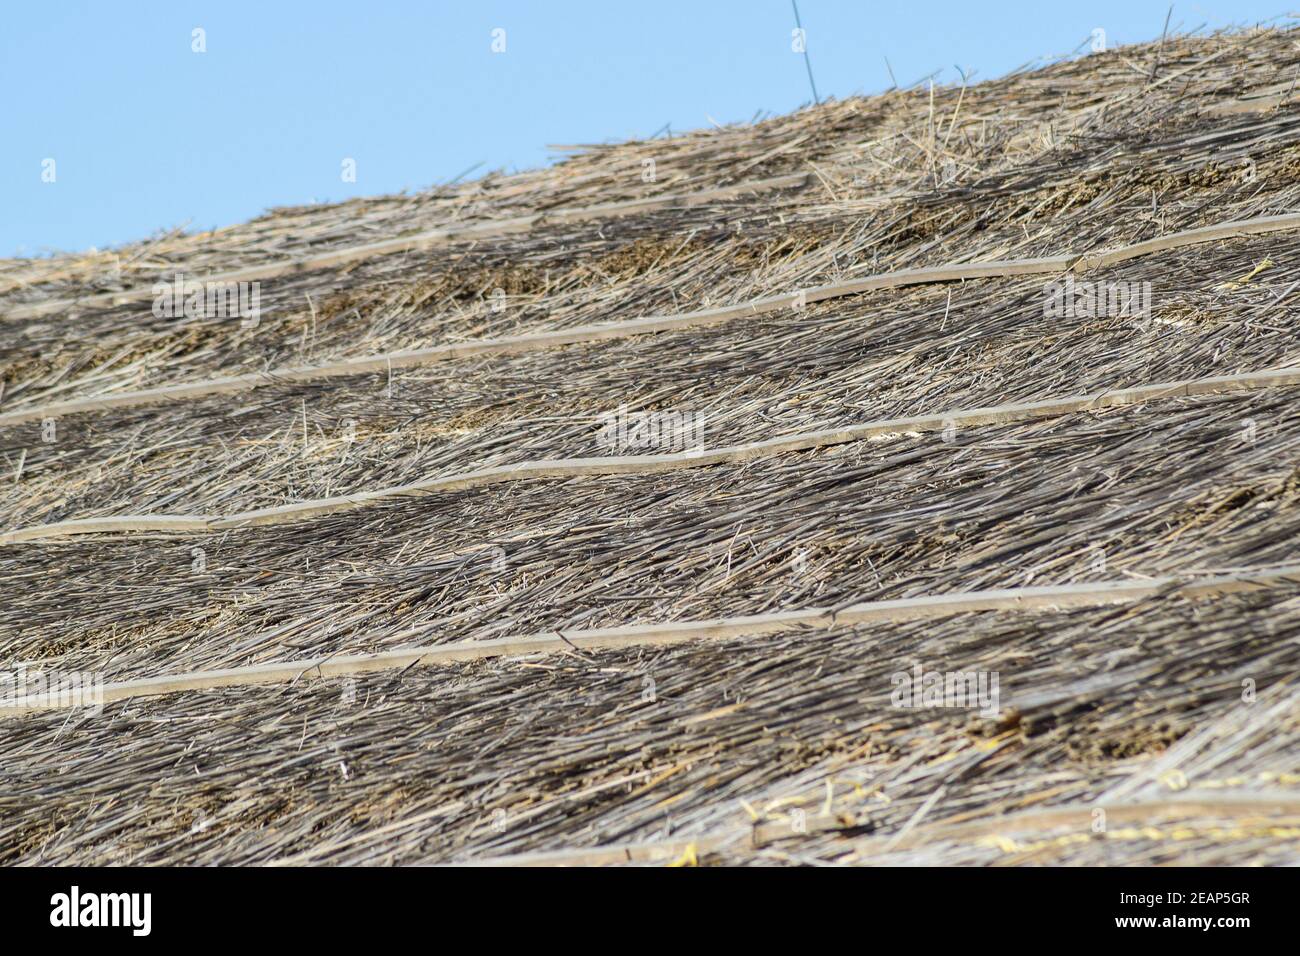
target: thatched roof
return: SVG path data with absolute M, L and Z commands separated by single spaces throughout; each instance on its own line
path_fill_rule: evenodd
M 551 168 L 373 200 L 283 210 L 213 234 L 170 234 L 108 253 L 0 263 L 0 587 L 0 670 L 23 675 L 0 687 L 0 861 L 11 863 L 810 862 L 879 863 L 1293 863 L 1300 827 L 1300 507 L 1300 319 L 1300 103 L 1279 79 L 1300 67 L 1295 32 L 1251 31 L 1124 48 L 973 86 L 922 88 L 827 103 L 758 124 L 581 150 Z M 190 279 L 261 283 L 258 320 L 159 314 L 154 283 Z M 974 699 L 925 698 L 926 675 L 963 675 L 984 695 Z M 1101 291 L 1101 305 L 1056 308 L 1063 289 Z M 68 695 L 91 674 L 103 709 Z

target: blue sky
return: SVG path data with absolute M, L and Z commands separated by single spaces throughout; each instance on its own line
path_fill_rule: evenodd
M 751 119 L 757 111 L 788 112 L 811 99 L 803 58 L 790 51 L 793 16 L 789 0 L 465 2 L 175 2 L 8 4 L 0 37 L 0 255 L 30 255 L 119 244 L 187 223 L 192 231 L 243 221 L 269 207 L 417 189 L 474 170 L 529 168 L 549 161 L 548 144 L 612 141 L 651 135 L 670 122 L 674 131 Z M 1093 28 L 1103 28 L 1110 45 L 1159 38 L 1168 2 L 910 2 L 802 0 L 799 7 L 820 95 L 880 92 L 891 85 L 885 57 L 902 86 L 940 69 L 940 81 L 957 82 L 957 67 L 986 80 L 1040 57 L 1085 50 Z M 1269 20 L 1287 11 L 1281 0 L 1204 0 L 1174 6 L 1171 26 L 1210 28 Z M 356 183 L 340 179 L 345 157 L 356 161 Z M 492 53 L 492 30 L 505 29 L 505 53 Z M 206 53 L 192 52 L 194 29 L 204 30 Z M 55 182 L 42 182 L 46 159 L 54 159 Z

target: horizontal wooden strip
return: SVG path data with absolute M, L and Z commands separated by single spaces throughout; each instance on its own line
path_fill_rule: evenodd
M 1226 116 L 1269 111 L 1300 99 L 1300 95 L 1296 90 L 1296 83 L 1293 79 L 1248 92 L 1230 101 L 1212 106 L 1205 110 L 1206 114 L 1213 116 Z
M 1219 224 L 1172 234 L 1107 252 L 908 269 L 761 298 L 734 305 L 668 316 L 655 316 L 496 339 L 484 339 L 348 359 L 317 366 L 296 366 L 143 390 L 59 402 L 0 414 L 0 427 L 64 415 L 179 401 L 240 392 L 279 383 L 302 382 L 426 365 L 452 359 L 512 354 L 690 328 L 700 328 L 799 305 L 874 291 L 923 284 L 1095 270 L 1146 255 L 1207 242 L 1300 228 L 1300 214 L 1287 214 Z
M 246 511 L 231 515 L 181 518 L 174 516 L 126 515 L 94 519 L 76 519 L 19 529 L 0 535 L 0 546 L 90 533 L 171 530 L 203 532 L 291 522 L 352 510 L 387 500 L 464 490 L 513 481 L 655 473 L 741 462 L 758 458 L 910 433 L 940 431 L 948 426 L 967 427 L 1017 422 L 1167 399 L 1300 385 L 1300 367 L 1137 386 L 1089 394 L 876 421 L 848 427 L 779 437 L 749 444 L 673 454 L 542 460 L 488 468 L 370 491 Z
M 24 528 L 0 536 L 0 544 L 17 543 L 51 537 L 50 529 L 58 528 L 56 536 L 67 536 L 96 533 L 168 531 L 175 531 L 196 533 L 209 530 L 210 522 L 208 518 L 161 514 L 157 515 L 127 515 L 74 519 L 54 524 Z
M 798 173 L 686 194 L 676 194 L 549 211 L 522 216 L 481 222 L 466 226 L 436 229 L 412 235 L 333 250 L 302 258 L 246 267 L 209 276 L 203 282 L 232 282 L 258 280 L 317 269 L 337 266 L 371 257 L 422 250 L 450 242 L 499 236 L 528 231 L 540 224 L 573 222 L 634 214 L 675 206 L 688 206 L 750 193 L 800 186 L 807 181 L 809 173 Z M 153 298 L 152 286 L 118 292 L 102 293 L 78 299 L 52 300 L 11 308 L 0 319 L 27 319 L 75 308 L 109 307 Z
M 1000 835 L 1048 832 L 1064 826 L 1090 831 L 1097 808 L 1106 811 L 1107 823 L 1143 823 L 1155 818 L 1168 821 L 1202 818 L 1244 818 L 1293 817 L 1300 815 L 1300 799 L 1291 794 L 1271 793 L 1226 794 L 1221 792 L 1200 792 L 1192 790 L 1141 803 L 1118 803 L 1102 801 L 1082 807 L 1056 807 L 1024 811 L 993 819 L 978 819 L 957 823 L 938 821 L 903 837 L 896 846 L 909 847 L 938 842 L 972 842 Z M 865 849 L 880 838 L 874 837 L 860 845 Z
M 895 834 L 887 833 L 853 841 L 852 847 L 860 860 L 869 860 L 875 851 L 912 848 L 936 842 L 970 842 L 1010 833 L 1045 832 L 1069 826 L 1090 833 L 1096 809 L 1104 810 L 1108 824 L 1146 824 L 1203 819 L 1245 819 L 1292 820 L 1300 817 L 1300 798 L 1276 793 L 1231 795 L 1191 791 L 1158 799 L 1132 803 L 1098 803 L 1081 806 L 1054 807 L 990 819 L 979 819 L 957 826 L 938 823 L 907 833 L 895 842 Z M 840 829 L 853 829 L 836 820 L 819 827 L 817 817 L 808 818 L 805 832 L 795 832 L 787 822 L 773 822 L 706 833 L 696 837 L 659 842 L 571 848 L 474 858 L 459 866 L 551 867 L 632 864 L 664 864 L 686 860 L 726 848 L 757 850 L 772 844 L 791 844 Z
M 1300 214 L 1284 214 L 1213 225 L 1177 233 L 1140 242 L 1117 250 L 1087 255 L 1080 258 L 1073 268 L 1077 272 L 1107 267 L 1136 258 L 1192 245 L 1300 228 Z
M 1300 564 L 1256 573 L 1221 576 L 1195 581 L 1169 577 L 1084 584 L 997 589 L 858 603 L 841 609 L 816 608 L 710 620 L 551 632 L 517 637 L 402 648 L 373 653 L 268 663 L 106 683 L 102 688 L 102 702 L 234 686 L 285 683 L 452 662 L 560 653 L 570 650 L 608 650 L 754 637 L 802 628 L 824 629 L 862 624 L 937 618 L 965 612 L 1051 610 L 1122 604 L 1173 593 L 1195 600 L 1271 587 L 1287 581 L 1300 582 Z M 68 707 L 72 702 L 53 693 L 0 702 L 0 716 Z M 419 637 L 428 630 L 405 631 L 402 636 Z

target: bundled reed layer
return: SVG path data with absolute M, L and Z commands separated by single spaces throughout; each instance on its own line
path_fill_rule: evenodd
M 18 655 L 64 669 L 103 671 L 112 679 L 392 648 L 413 643 L 504 637 L 546 630 L 721 617 L 985 588 L 1064 583 L 1182 572 L 1213 574 L 1292 563 L 1300 516 L 1295 511 L 1300 450 L 1295 387 L 1255 395 L 1202 398 L 974 429 L 854 443 L 678 472 L 530 480 L 374 502 L 367 507 L 221 531 L 177 531 L 19 543 L 0 552 L 0 574 L 22 586 L 0 612 Z
M 700 861 L 992 862 L 1172 860 L 1213 863 L 1289 860 L 1300 806 L 1293 754 L 1283 743 L 1300 729 L 1294 707 L 1279 707 L 1300 662 L 1295 588 L 1204 603 L 1180 601 L 1060 613 L 969 615 L 949 620 L 775 636 L 674 649 L 571 654 L 334 679 L 290 688 L 235 688 L 112 704 L 98 717 L 59 713 L 11 719 L 0 745 L 9 782 L 0 798 L 0 838 L 7 862 L 192 863 L 395 863 L 469 861 L 483 857 L 649 843 L 696 844 Z M 896 706 L 902 683 L 920 672 L 998 674 L 997 708 Z M 1259 694 L 1252 705 L 1242 702 L 1241 675 L 1250 675 Z M 1106 808 L 1105 830 L 1095 831 L 1095 808 Z

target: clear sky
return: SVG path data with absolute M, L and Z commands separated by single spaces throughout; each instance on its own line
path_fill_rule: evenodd
M 246 220 L 268 207 L 418 189 L 463 173 L 539 166 L 551 158 L 546 144 L 613 141 L 651 135 L 670 123 L 674 131 L 751 119 L 758 111 L 787 112 L 812 99 L 802 57 L 791 50 L 791 0 L 517 0 L 513 2 L 368 0 L 156 2 L 9 2 L 0 29 L 0 255 L 33 255 L 117 244 L 185 224 L 192 231 Z M 1159 38 L 1170 6 L 1165 0 L 1098 0 L 1085 4 L 1030 0 L 996 2 L 801 0 L 799 8 L 820 96 L 878 92 L 892 85 L 885 58 L 901 86 L 940 69 L 941 82 L 958 82 L 957 68 L 989 79 L 1037 58 L 1087 50 L 1093 29 L 1102 28 L 1110 45 Z M 1170 29 L 1252 24 L 1287 12 L 1282 0 L 1201 0 L 1174 6 Z M 342 181 L 344 159 L 355 160 L 356 182 Z M 505 52 L 493 53 L 493 30 L 504 29 Z M 202 29 L 207 52 L 193 52 L 195 28 Z

